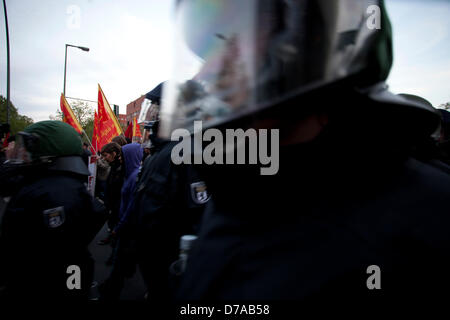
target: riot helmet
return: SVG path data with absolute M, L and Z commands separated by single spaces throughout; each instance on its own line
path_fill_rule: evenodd
M 29 126 L 22 131 L 16 134 L 15 144 L 12 158 L 10 159 L 11 164 L 26 165 L 45 164 L 49 169 L 61 171 L 69 171 L 84 175 L 89 175 L 87 168 L 81 157 L 83 152 L 81 139 L 79 134 L 69 125 L 60 121 L 55 121 L 49 120 L 35 123 Z
M 193 120 L 202 120 L 204 129 L 269 108 L 273 108 L 312 90 L 346 78 L 356 78 L 355 82 L 363 86 L 369 86 L 387 79 L 392 62 L 391 27 L 382 0 L 341 0 L 337 1 L 317 0 L 218 0 L 214 1 L 192 0 L 180 0 L 177 5 L 176 24 L 174 74 L 166 86 L 161 114 L 161 132 L 167 138 L 174 129 L 182 127 L 192 130 Z

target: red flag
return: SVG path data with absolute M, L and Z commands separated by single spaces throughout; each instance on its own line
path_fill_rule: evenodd
M 63 118 L 63 122 L 67 123 L 73 127 L 77 132 L 81 134 L 83 130 L 66 99 L 65 100 L 64 94 L 61 94 L 60 102 L 60 106 L 61 110 L 62 111 L 64 116 Z
M 133 122 L 130 122 L 125 132 L 125 137 L 126 137 L 130 139 L 132 139 L 133 133 Z
M 9 139 L 10 135 L 9 131 L 6 135 L 6 137 L 4 139 L 3 144 L 3 148 L 9 147 L 8 146 L 9 144 L 7 140 Z
M 133 129 L 132 136 L 135 137 L 142 137 L 141 134 L 139 125 L 137 124 L 137 120 L 135 116 L 133 119 Z
M 122 130 L 117 119 L 115 115 L 112 111 L 108 102 L 99 84 L 98 87 L 98 116 L 99 120 L 98 135 L 98 144 L 99 148 L 108 143 L 116 136 L 123 134 Z

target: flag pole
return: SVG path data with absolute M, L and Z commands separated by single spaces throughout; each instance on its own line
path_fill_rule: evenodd
M 89 139 L 89 138 L 84 130 L 84 128 L 82 131 L 84 135 L 89 143 L 89 145 L 93 148 L 91 149 L 95 150 L 97 156 L 98 150 L 95 148 L 94 148 L 90 140 Z

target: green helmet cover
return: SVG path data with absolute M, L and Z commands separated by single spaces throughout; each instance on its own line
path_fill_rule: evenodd
M 31 134 L 38 137 L 37 143 L 29 151 L 34 159 L 47 156 L 51 157 L 72 156 L 78 156 L 82 154 L 82 142 L 80 136 L 74 128 L 68 124 L 60 121 L 55 121 L 50 120 L 38 122 L 27 127 L 24 132 Z

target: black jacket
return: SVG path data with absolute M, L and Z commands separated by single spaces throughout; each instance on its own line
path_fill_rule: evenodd
M 93 274 L 93 262 L 87 247 L 106 220 L 104 206 L 92 198 L 86 190 L 85 184 L 87 177 L 76 173 L 51 170 L 43 170 L 42 168 L 33 174 L 26 175 L 17 193 L 13 195 L 7 207 L 1 226 L 1 256 L 2 270 L 1 279 L 6 288 L 7 297 L 22 300 L 86 299 Z M 65 284 L 69 276 L 66 269 L 71 265 L 78 265 L 81 270 L 81 290 L 69 290 Z
M 343 121 L 327 130 L 311 143 L 280 148 L 280 172 L 274 176 L 260 176 L 258 166 L 206 166 L 201 170 L 214 197 L 207 205 L 199 238 L 190 256 L 178 295 L 181 301 L 293 300 L 324 305 L 330 302 L 355 302 L 363 300 L 371 302 L 404 300 L 431 297 L 438 299 L 448 297 L 450 245 L 450 177 L 439 169 L 408 157 L 407 148 L 394 138 L 389 140 L 390 132 L 374 135 L 374 127 L 364 128 L 366 124 L 348 116 L 348 122 Z M 369 290 L 366 283 L 370 275 L 366 270 L 372 264 L 381 268 L 381 290 Z
M 174 165 L 171 161 L 171 151 L 176 142 L 169 142 L 161 145 L 160 151 L 147 158 L 144 163 L 140 179 L 136 186 L 135 215 L 135 221 L 139 264 L 145 281 L 149 289 L 149 299 L 167 299 L 169 294 L 169 267 L 178 257 L 180 236 L 187 234 L 196 234 L 206 201 L 198 201 L 191 189 L 195 183 L 201 183 L 201 179 L 190 165 Z
M 121 190 L 123 185 L 125 172 L 123 162 L 122 164 L 117 157 L 110 165 L 111 168 L 106 182 L 105 203 L 106 206 L 111 212 L 112 217 L 114 226 L 118 221 L 120 208 L 121 198 Z

